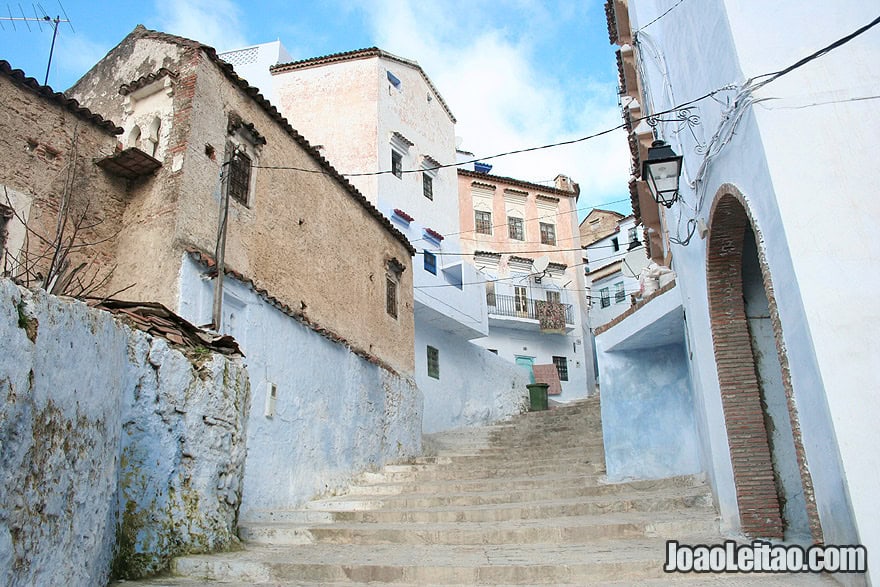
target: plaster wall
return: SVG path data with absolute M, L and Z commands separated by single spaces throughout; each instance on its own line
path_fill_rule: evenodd
M 597 240 L 615 232 L 619 222 L 624 216 L 616 212 L 598 209 L 593 209 L 579 225 L 579 232 L 582 246 L 586 246 L 593 243 Z
M 873 395 L 877 380 L 874 367 L 880 346 L 875 327 L 880 317 L 873 293 L 880 285 L 878 274 L 867 270 L 880 255 L 880 246 L 874 238 L 880 203 L 868 195 L 875 191 L 872 149 L 875 134 L 876 102 L 859 99 L 875 95 L 880 81 L 880 31 L 875 27 L 849 43 L 773 82 L 757 93 L 756 98 L 775 98 L 753 110 L 767 157 L 767 166 L 790 248 L 792 271 L 799 285 L 804 320 L 818 371 L 792 373 L 792 385 L 818 387 L 813 400 L 817 410 L 829 412 L 836 439 L 860 540 L 869 550 L 869 568 L 880 566 L 880 521 L 874 501 L 880 476 L 880 455 L 874 448 L 873 434 L 880 412 Z M 757 9 L 725 3 L 743 72 L 775 71 L 852 32 L 876 18 L 876 7 L 850 0 L 831 5 L 812 1 L 807 12 L 801 3 L 782 2 L 761 13 L 760 23 L 753 27 Z M 829 519 L 835 513 L 826 506 L 822 526 L 843 538 L 852 536 Z M 806 440 L 818 449 L 824 438 L 808 438 L 810 413 L 801 417 Z M 769 40 L 764 52 L 756 50 L 755 38 Z M 856 284 L 842 289 L 827 284 Z M 804 194 L 810 194 L 811 205 L 804 205 Z M 829 192 L 839 196 L 828 202 Z M 804 140 L 792 141 L 791 136 L 801 136 Z M 818 375 L 814 383 L 805 379 Z
M 5 398 L 0 414 L 0 579 L 4 585 L 104 585 L 110 576 L 130 579 L 163 569 L 172 556 L 226 547 L 235 541 L 235 523 L 244 458 L 243 425 L 249 402 L 248 377 L 239 363 L 208 354 L 195 363 L 163 341 L 120 325 L 110 314 L 89 309 L 84 304 L 22 289 L 0 280 L 0 337 L 4 342 L 4 353 L 0 354 L 0 387 Z
M 379 109 L 380 91 L 386 91 L 384 87 L 377 84 L 377 67 L 376 58 L 337 62 L 331 66 L 300 69 L 273 73 L 272 78 L 279 110 L 313 145 L 321 145 L 323 154 L 342 174 L 376 172 L 379 147 L 377 119 Z M 369 201 L 377 205 L 379 201 L 378 176 L 351 177 L 352 182 Z M 384 146 L 387 137 L 381 141 Z
M 871 354 L 871 302 L 849 298 L 846 304 L 830 300 L 827 283 L 846 283 L 854 273 L 848 265 L 854 236 L 876 212 L 861 196 L 869 191 L 862 148 L 852 159 L 847 155 L 872 114 L 864 101 L 832 106 L 833 116 L 825 116 L 817 106 L 792 110 L 762 110 L 773 102 L 746 111 L 729 145 L 710 167 L 698 197 L 689 187 L 681 194 L 707 223 L 712 200 L 722 185 L 731 183 L 742 194 L 756 231 L 760 255 L 767 268 L 778 310 L 802 436 L 826 543 L 863 543 L 874 553 L 876 516 L 869 497 L 876 485 L 876 451 L 869 450 L 864 438 L 876 417 L 860 390 L 870 390 L 870 362 L 860 358 Z M 750 76 L 778 70 L 871 19 L 857 1 L 839 5 L 781 3 L 768 13 L 757 6 L 729 5 L 713 0 L 682 5 L 645 31 L 642 38 L 661 59 L 646 58 L 645 74 L 653 111 L 659 111 Z M 673 262 L 682 291 L 693 358 L 692 368 L 705 466 L 715 487 L 723 520 L 732 530 L 738 527 L 738 514 L 714 360 L 707 298 L 705 241 L 694 238 L 688 247 L 673 246 Z M 839 49 L 830 61 L 819 61 L 768 86 L 760 96 L 801 96 L 813 87 L 839 87 L 844 80 L 868 80 L 877 74 L 876 60 L 868 59 L 864 44 Z M 685 156 L 683 179 L 690 182 L 701 162 L 691 136 L 661 128 L 661 136 Z M 711 136 L 721 119 L 723 109 L 712 100 L 698 103 L 702 129 L 696 138 Z M 630 2 L 634 29 L 669 7 L 669 2 Z M 819 125 L 824 149 L 815 149 L 815 142 L 790 140 Z M 823 201 L 829 190 L 849 200 L 829 215 Z M 856 257 L 877 255 L 869 243 L 856 252 Z M 858 129 L 856 136 L 842 131 L 850 127 Z M 853 522 L 853 510 L 860 526 L 858 535 Z M 875 290 L 867 283 L 858 293 Z
M 694 420 L 692 404 L 693 393 L 687 366 L 686 350 L 682 343 L 635 350 L 609 351 L 603 347 L 603 339 L 599 336 L 597 343 L 599 367 L 602 374 L 601 412 L 607 476 L 609 481 L 616 482 L 632 479 L 655 479 L 699 473 L 702 469 L 699 457 L 699 445 Z
M 4 75 L 0 75 L 0 98 L 5 114 L 0 120 L 0 150 L 4 163 L 0 171 L 0 203 L 7 204 L 7 197 L 20 217 L 26 218 L 33 233 L 27 242 L 31 264 L 49 248 L 41 238 L 51 241 L 55 238 L 60 208 L 65 192 L 69 195 L 68 223 L 65 238 L 70 239 L 74 222 L 85 214 L 84 228 L 78 236 L 77 244 L 96 243 L 84 250 L 74 250 L 71 255 L 72 266 L 93 258 L 101 279 L 110 271 L 124 207 L 125 183 L 108 175 L 94 164 L 94 160 L 113 153 L 117 139 L 111 131 L 101 128 Z M 9 222 L 10 239 L 7 245 L 9 256 L 16 257 L 26 242 L 24 226 L 16 217 Z M 36 269 L 46 275 L 48 262 L 44 259 Z
M 318 494 L 337 491 L 345 487 L 356 473 L 419 454 L 421 445 L 422 393 L 409 377 L 390 372 L 353 353 L 347 346 L 327 339 L 276 308 L 246 284 L 228 278 L 225 288 L 226 305 L 237 316 L 224 322 L 226 332 L 235 336 L 242 346 L 251 378 L 253 401 L 248 423 L 248 453 L 243 484 L 241 519 L 267 518 L 275 511 L 299 506 Z M 201 267 L 186 257 L 181 270 L 182 315 L 197 323 L 210 318 L 213 290 L 211 281 L 205 278 Z M 267 397 L 273 384 L 277 393 L 274 408 L 267 414 Z
M 338 332 L 403 373 L 413 372 L 412 276 L 410 254 L 402 237 L 350 193 L 340 180 L 326 174 L 315 158 L 250 96 L 233 84 L 195 42 L 174 43 L 160 34 L 138 28 L 73 88 L 75 96 L 104 113 L 114 115 L 124 112 L 123 100 L 105 91 L 153 72 L 161 65 L 177 73 L 173 91 L 173 126 L 170 130 L 162 168 L 133 189 L 135 195 L 127 213 L 125 237 L 120 243 L 119 265 L 125 268 L 125 278 L 136 282 L 125 297 L 160 301 L 171 307 L 179 306 L 178 275 L 184 250 L 191 247 L 214 253 L 219 224 L 222 168 L 227 146 L 229 114 L 237 115 L 266 139 L 253 162 L 250 199 L 246 205 L 231 199 L 226 250 L 227 267 L 240 273 L 313 321 Z M 399 284 L 399 319 L 386 314 L 384 277 L 388 260 L 397 259 L 405 268 Z M 359 246 L 343 248 L 339 235 L 351 235 Z M 327 287 L 342 275 L 346 275 L 346 287 Z M 311 170 L 315 173 L 284 169 L 261 169 L 268 166 Z
M 250 85 L 258 88 L 262 94 L 274 104 L 277 104 L 272 77 L 269 68 L 277 64 L 291 62 L 292 58 L 279 40 L 224 52 L 217 56 L 233 65 L 237 74 L 248 81 Z
M 469 426 L 485 425 L 524 412 L 528 406 L 528 389 L 529 377 L 526 370 L 482 348 L 443 331 L 429 326 L 417 331 L 415 352 L 416 360 L 416 380 L 424 395 L 424 413 L 421 432 L 429 433 Z M 427 344 L 439 350 L 439 379 L 427 376 Z
M 477 339 L 472 342 L 484 348 L 497 350 L 499 357 L 513 365 L 518 357 L 529 357 L 533 359 L 533 364 L 553 364 L 553 356 L 567 357 L 568 373 L 568 381 L 561 381 L 562 395 L 551 396 L 554 401 L 565 402 L 582 398 L 592 393 L 594 389 L 590 383 L 594 381 L 593 362 L 584 360 L 587 352 L 592 357 L 592 351 L 588 346 L 585 350 L 585 340 L 582 333 L 576 329 L 567 335 L 553 334 L 543 334 L 511 328 L 491 327 L 489 337 Z

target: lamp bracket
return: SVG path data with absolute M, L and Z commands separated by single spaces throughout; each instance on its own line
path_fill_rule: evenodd
M 686 128 L 690 131 L 695 143 L 694 151 L 698 154 L 705 154 L 707 147 L 706 143 L 700 141 L 694 130 L 696 127 L 701 125 L 701 118 L 698 114 L 694 113 L 692 108 L 687 107 L 664 113 L 672 116 L 668 118 L 654 115 L 650 115 L 645 118 L 645 122 L 655 130 L 662 123 L 673 123 L 677 126 L 673 132 L 677 134 Z

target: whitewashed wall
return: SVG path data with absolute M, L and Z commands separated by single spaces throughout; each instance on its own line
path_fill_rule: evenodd
M 422 426 L 423 432 L 429 433 L 463 427 L 488 424 L 523 412 L 527 409 L 529 376 L 526 370 L 478 346 L 425 324 L 423 329 L 417 330 L 415 351 L 416 373 L 424 398 L 424 418 Z M 427 344 L 438 348 L 440 367 L 439 380 L 427 376 Z
M 270 515 L 272 511 L 296 507 L 319 494 L 344 488 L 356 473 L 419 454 L 421 447 L 422 395 L 412 380 L 388 371 L 351 352 L 346 345 L 329 340 L 276 308 L 245 284 L 227 277 L 224 290 L 224 331 L 234 335 L 242 347 L 251 381 L 253 400 L 248 425 L 247 453 L 241 519 L 248 520 Z M 181 275 L 181 315 L 199 324 L 210 321 L 213 291 L 211 281 L 203 279 L 201 267 L 187 256 L 183 261 Z M 270 383 L 276 386 L 277 397 L 273 414 L 266 415 L 266 402 Z
M 208 354 L 198 368 L 164 341 L 120 325 L 110 314 L 87 308 L 84 304 L 23 290 L 3 279 L 0 284 L 0 391 L 5 397 L 0 409 L 0 585 L 105 585 L 112 567 L 116 576 L 133 576 L 160 569 L 172 555 L 224 546 L 234 539 L 234 523 L 244 456 L 242 428 L 248 404 L 247 376 L 239 364 Z
M 875 330 L 880 317 L 874 294 L 880 285 L 871 263 L 880 257 L 880 244 L 874 236 L 880 203 L 874 196 L 873 165 L 876 102 L 859 98 L 875 94 L 880 80 L 880 29 L 875 29 L 766 86 L 753 97 L 766 100 L 748 109 L 721 155 L 714 160 L 704 181 L 705 199 L 700 207 L 693 189 L 684 186 L 682 194 L 696 215 L 674 205 L 667 218 L 674 228 L 680 212 L 707 220 L 713 196 L 724 182 L 740 190 L 750 211 L 773 283 L 803 439 L 826 543 L 861 543 L 868 545 L 869 568 L 880 565 L 880 528 L 874 503 L 880 468 L 880 453 L 873 449 L 878 410 L 875 359 L 880 349 Z M 859 0 L 759 3 L 706 0 L 681 4 L 640 33 L 645 77 L 654 111 L 661 111 L 726 85 L 782 69 L 876 18 L 876 8 Z M 688 247 L 673 246 L 674 265 L 685 306 L 693 356 L 692 371 L 705 466 L 715 487 L 724 523 L 735 529 L 738 525 L 736 498 L 713 352 L 707 298 L 705 241 L 696 236 Z M 661 134 L 684 158 L 683 185 L 693 178 L 701 162 L 691 135 L 660 126 Z M 693 107 L 702 120 L 694 135 L 700 141 L 711 137 L 723 117 L 723 101 L 703 100 Z M 675 4 L 672 0 L 631 0 L 632 28 L 648 23 Z

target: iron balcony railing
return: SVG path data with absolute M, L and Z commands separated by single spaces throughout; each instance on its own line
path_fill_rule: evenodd
M 490 315 L 496 315 L 525 318 L 534 320 L 538 320 L 536 308 L 535 300 L 527 298 L 518 298 L 514 296 L 489 294 L 487 297 L 488 311 Z M 566 324 L 574 324 L 573 306 L 570 304 L 561 304 L 565 310 L 565 320 Z

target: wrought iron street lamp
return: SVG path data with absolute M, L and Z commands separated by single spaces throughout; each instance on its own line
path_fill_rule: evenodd
M 670 209 L 679 196 L 679 181 L 681 169 L 682 156 L 675 154 L 671 147 L 661 140 L 655 140 L 649 149 L 647 159 L 643 162 L 642 171 L 642 179 L 646 181 L 654 199 L 658 203 Z

